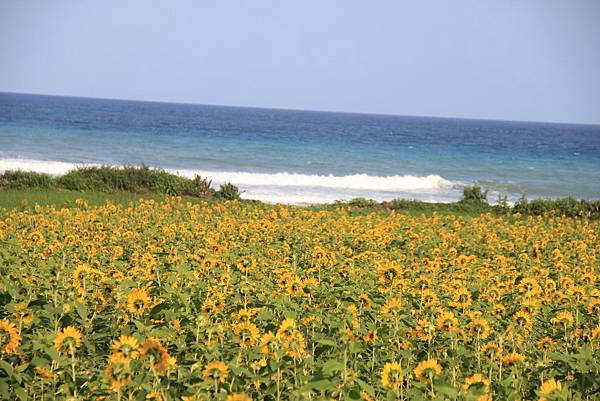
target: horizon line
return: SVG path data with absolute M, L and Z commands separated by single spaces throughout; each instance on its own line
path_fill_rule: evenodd
M 246 108 L 250 109 L 317 113 L 347 114 L 391 117 L 398 117 L 440 119 L 453 120 L 467 120 L 476 121 L 499 122 L 525 123 L 538 124 L 577 125 L 600 127 L 600 121 L 595 123 L 587 122 L 544 121 L 536 120 L 515 120 L 496 118 L 466 117 L 431 115 L 413 115 L 373 112 L 342 111 L 338 110 L 323 110 L 279 107 L 238 105 L 214 104 L 199 103 L 188 101 L 176 101 L 154 100 L 127 98 L 119 98 L 84 96 L 76 95 L 57 94 L 26 92 L 17 92 L 0 90 L 0 93 L 19 95 L 57 97 L 98 100 L 104 100 L 130 102 L 140 102 L 164 104 L 184 105 L 213 107 Z

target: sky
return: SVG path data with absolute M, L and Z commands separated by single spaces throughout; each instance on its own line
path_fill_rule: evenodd
M 338 0 L 267 1 L 191 0 L 150 1 L 146 0 L 0 0 L 0 91 L 209 104 L 408 115 L 600 124 L 600 0 L 461 0 L 378 1 Z

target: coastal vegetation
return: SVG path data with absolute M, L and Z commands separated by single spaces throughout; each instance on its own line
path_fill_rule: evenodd
M 40 205 L 30 201 L 0 212 L 0 399 L 223 400 L 547 400 L 596 400 L 600 392 L 600 266 L 598 262 L 600 221 L 584 217 L 524 216 L 516 212 L 497 215 L 490 211 L 474 215 L 439 213 L 413 215 L 386 210 L 372 203 L 318 209 L 247 202 L 165 196 L 93 205 L 79 192 L 80 198 L 65 206 Z
M 101 204 L 106 200 L 123 203 L 139 198 L 163 199 L 167 196 L 184 196 L 195 202 L 201 199 L 212 200 L 240 200 L 241 191 L 231 183 L 222 183 L 218 190 L 213 189 L 211 180 L 205 177 L 196 176 L 192 179 L 173 174 L 161 169 L 131 166 L 116 167 L 110 166 L 99 166 L 95 167 L 79 167 L 61 176 L 53 176 L 43 173 L 19 171 L 6 171 L 0 175 L 0 207 L 17 207 L 22 198 L 37 200 L 40 204 L 51 204 L 60 206 L 67 202 L 71 202 L 83 194 L 93 203 Z M 448 213 L 466 215 L 489 213 L 496 215 L 517 213 L 537 216 L 550 214 L 558 216 L 600 218 L 600 200 L 578 200 L 573 198 L 555 199 L 534 199 L 529 201 L 526 194 L 511 206 L 503 196 L 494 204 L 488 203 L 488 192 L 477 186 L 465 187 L 462 199 L 456 202 L 446 203 L 439 203 L 405 199 L 396 199 L 389 202 L 380 202 L 362 198 L 337 202 L 331 205 L 314 205 L 312 209 L 324 210 L 349 207 L 355 212 L 395 211 L 415 214 Z

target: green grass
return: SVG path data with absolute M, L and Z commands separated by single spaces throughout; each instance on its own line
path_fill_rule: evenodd
M 217 192 L 212 188 L 210 180 L 197 176 L 191 179 L 172 174 L 164 170 L 146 167 L 126 166 L 121 167 L 105 166 L 76 168 L 61 176 L 52 176 L 42 173 L 8 170 L 0 175 L 0 190 L 38 189 L 43 190 L 64 190 L 109 193 L 124 192 L 144 194 L 148 193 L 175 196 L 186 196 L 202 198 L 211 198 L 216 197 L 230 200 L 239 199 L 239 189 L 231 183 L 224 183 Z
M 43 205 L 66 206 L 73 205 L 76 199 L 85 198 L 91 206 L 108 202 L 127 204 L 142 197 L 160 200 L 173 195 L 188 197 L 193 202 L 205 200 L 239 200 L 239 189 L 230 183 L 223 184 L 218 191 L 211 188 L 211 180 L 197 176 L 193 179 L 178 176 L 159 169 L 125 166 L 121 168 L 102 166 L 78 168 L 58 177 L 33 172 L 7 171 L 0 175 L 0 208 L 9 209 L 23 207 L 23 200 L 27 200 L 28 205 L 38 204 Z M 451 203 L 433 203 L 414 200 L 398 199 L 380 203 L 369 199 L 359 198 L 344 202 L 337 202 L 331 205 L 316 205 L 309 208 L 317 210 L 329 210 L 337 208 L 350 208 L 353 214 L 394 211 L 411 215 L 436 213 L 462 215 L 478 215 L 484 213 L 499 215 L 518 213 L 525 215 L 550 215 L 576 217 L 600 218 L 600 200 L 589 201 L 570 198 L 553 200 L 549 199 L 536 199 L 529 202 L 525 196 L 512 207 L 505 202 L 497 205 L 490 205 L 487 201 L 487 191 L 477 186 L 465 188 L 462 200 Z
M 0 208 L 12 209 L 27 206 L 32 206 L 36 204 L 45 205 L 52 205 L 58 207 L 74 205 L 76 199 L 81 198 L 87 200 L 88 204 L 93 205 L 99 205 L 104 204 L 109 201 L 113 203 L 125 205 L 132 201 L 136 201 L 141 198 L 160 200 L 165 198 L 165 195 L 148 193 L 142 195 L 123 191 L 119 192 L 109 193 L 92 191 L 84 192 L 55 189 L 11 189 L 9 190 L 0 190 Z

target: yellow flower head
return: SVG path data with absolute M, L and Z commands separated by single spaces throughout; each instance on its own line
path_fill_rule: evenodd
M 526 358 L 525 357 L 525 356 L 518 353 L 513 352 L 502 357 L 501 361 L 502 365 L 506 365 L 509 366 L 513 365 L 517 365 L 524 362 Z
M 562 382 L 552 379 L 545 381 L 540 387 L 538 391 L 538 392 L 541 396 L 538 401 L 547 401 L 547 400 L 546 396 L 550 396 L 556 392 L 560 392 L 562 388 L 561 383 Z
M 36 373 L 40 376 L 46 379 L 50 379 L 53 378 L 54 374 L 50 369 L 43 367 L 39 367 L 39 366 L 35 368 Z
M 426 384 L 435 376 L 440 374 L 442 370 L 441 366 L 436 359 L 427 359 L 429 360 L 421 361 L 414 370 L 414 372 L 416 377 L 421 383 Z
M 226 401 L 252 401 L 252 398 L 244 394 L 240 393 L 236 393 L 229 395 L 226 399 Z
M 135 357 L 137 348 L 138 348 L 139 344 L 136 338 L 130 336 L 126 336 L 122 335 L 118 339 L 113 341 L 111 347 L 114 352 L 120 352 L 124 355 L 128 357 Z
M 399 388 L 404 380 L 405 375 L 403 370 L 400 364 L 396 362 L 386 363 L 381 374 L 381 382 L 384 387 L 392 389 L 396 389 Z
M 557 314 L 553 320 L 554 321 L 556 325 L 568 327 L 572 326 L 574 322 L 574 318 L 572 314 L 571 313 L 566 311 L 562 311 Z
M 227 379 L 228 373 L 228 366 L 225 362 L 219 361 L 213 361 L 206 365 L 203 371 L 203 376 L 205 380 L 209 380 L 221 383 L 225 383 Z
M 142 345 L 139 352 L 140 356 L 148 358 L 151 362 L 151 366 L 157 373 L 162 374 L 168 368 L 176 368 L 176 362 L 174 358 L 170 356 L 166 348 L 162 345 L 158 339 L 151 337 L 146 340 Z
M 401 311 L 401 307 L 402 305 L 400 297 L 396 297 L 389 300 L 382 306 L 381 311 L 382 314 L 385 315 L 397 314 Z
M 150 298 L 146 289 L 144 288 L 136 288 L 132 289 L 128 296 L 127 301 L 127 308 L 130 313 L 134 315 L 141 315 L 145 310 L 149 308 L 150 304 Z
M 247 348 L 251 347 L 255 345 L 260 334 L 259 329 L 252 323 L 247 321 L 243 321 L 238 323 L 233 326 L 233 332 L 238 336 L 239 341 L 243 348 Z
M 54 345 L 58 352 L 61 353 L 68 352 L 66 351 L 72 352 L 81 346 L 82 335 L 79 330 L 78 330 L 72 326 L 68 326 L 58 333 L 54 341 Z
M 117 352 L 111 355 L 109 359 L 108 364 L 105 370 L 105 379 L 112 391 L 119 392 L 132 380 L 132 374 L 130 364 L 130 359 L 121 353 Z
M 0 352 L 8 354 L 14 353 L 17 349 L 21 342 L 21 338 L 19 334 L 18 330 L 14 324 L 7 320 L 0 320 Z
M 290 335 L 284 338 L 283 343 L 283 347 L 287 356 L 294 358 L 300 357 L 305 353 L 306 343 L 303 333 L 296 331 Z
M 469 323 L 468 326 L 469 333 L 473 336 L 478 336 L 479 339 L 485 339 L 489 336 L 490 332 L 490 328 L 488 322 L 481 318 L 476 318 Z
M 290 336 L 297 328 L 296 322 L 292 319 L 290 318 L 286 318 L 281 324 L 278 330 L 277 335 L 279 338 L 284 338 Z
M 276 335 L 271 332 L 266 332 L 262 337 L 260 343 L 260 348 L 262 353 L 271 357 L 278 360 L 278 351 L 282 345 L 279 339 Z
M 466 378 L 463 387 L 464 390 L 467 391 L 474 387 L 481 387 L 484 392 L 488 392 L 491 381 L 486 377 L 480 373 L 476 373 L 471 376 Z

